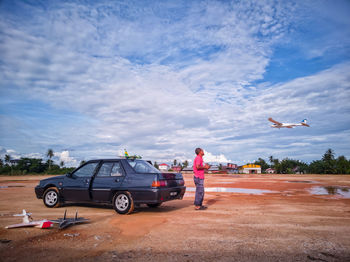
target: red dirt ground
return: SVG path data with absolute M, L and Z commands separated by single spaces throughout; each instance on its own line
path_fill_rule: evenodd
M 204 204 L 209 208 L 204 211 L 195 211 L 193 206 L 194 192 L 187 192 L 184 199 L 164 203 L 161 207 L 153 209 L 141 205 L 132 215 L 118 215 L 110 206 L 74 204 L 68 204 L 61 208 L 51 209 L 45 207 L 42 202 L 35 197 L 34 188 L 43 176 L 0 177 L 0 261 L 170 261 L 350 261 L 350 200 L 346 191 L 350 188 L 350 176 L 339 175 L 212 175 L 208 174 L 204 185 L 208 188 L 217 187 L 270 190 L 274 192 L 259 195 L 221 192 L 206 192 Z M 23 208 L 32 213 L 33 219 L 55 219 L 63 216 L 64 210 L 72 217 L 77 209 L 80 216 L 90 219 L 91 223 L 79 225 L 62 230 L 54 228 L 45 230 L 35 228 L 5 229 L 4 226 L 20 222 L 20 218 L 12 216 L 21 212 Z M 314 195 L 310 193 L 311 187 L 340 186 L 347 195 Z M 194 187 L 191 174 L 184 174 L 187 187 Z

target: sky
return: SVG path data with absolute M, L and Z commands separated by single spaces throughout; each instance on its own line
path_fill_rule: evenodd
M 199 0 L 169 1 L 165 0 L 139 1 L 80 1 L 0 0 L 0 158 L 9 153 L 12 158 L 27 157 L 45 158 L 49 148 L 55 152 L 54 161 L 64 161 L 67 166 L 76 166 L 83 160 L 118 157 L 126 148 L 130 155 L 136 154 L 156 162 L 190 161 L 195 157 L 194 148 L 200 147 L 206 150 L 206 162 L 246 164 L 262 158 L 268 161 L 269 155 L 279 159 L 288 158 L 309 162 L 320 159 L 328 148 L 334 149 L 336 157 L 342 155 L 350 159 L 350 0 L 321 0 L 273 1 L 267 0 L 221 1 Z M 306 118 L 311 127 L 298 127 L 291 129 L 270 128 L 269 116 L 280 122 L 299 122 Z

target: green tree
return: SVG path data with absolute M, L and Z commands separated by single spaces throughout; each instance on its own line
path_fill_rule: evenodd
M 177 161 L 178 160 L 174 159 L 173 164 L 173 166 L 177 166 Z
M 309 165 L 308 169 L 308 173 L 315 174 L 324 174 L 325 166 L 325 162 L 321 160 L 314 160 L 316 161 L 312 161 Z
M 334 151 L 332 149 L 328 149 L 325 153 L 322 158 L 322 160 L 324 163 L 324 169 L 323 173 L 326 174 L 335 174 L 336 172 L 336 166 L 335 168 L 336 162 L 334 158 Z
M 21 158 L 18 162 L 16 168 L 21 171 L 22 174 L 29 173 L 42 173 L 44 172 L 46 168 L 45 164 L 42 163 L 42 159 L 28 158 Z
M 85 164 L 86 162 L 87 161 L 83 160 L 81 161 L 79 166 L 81 166 Z
M 5 157 L 5 162 L 9 167 L 10 165 L 11 171 L 11 176 L 13 173 L 13 168 L 11 162 L 12 157 L 8 154 L 6 154 Z
M 5 157 L 5 162 L 7 165 L 11 165 L 10 164 L 12 157 L 8 154 L 6 154 Z
M 154 167 L 158 169 L 159 169 L 159 166 L 157 162 L 155 160 Z
M 221 171 L 223 168 L 223 166 L 221 162 L 218 167 L 219 170 Z
M 185 160 L 182 165 L 184 169 L 185 168 L 188 167 L 189 163 L 188 160 Z
M 261 169 L 263 173 L 264 173 L 267 168 L 269 168 L 269 166 L 264 159 L 260 158 L 258 158 L 258 160 L 254 162 L 254 164 L 262 166 L 261 167 Z
M 60 161 L 60 167 L 63 168 L 65 164 L 64 161 Z
M 52 149 L 48 149 L 46 156 L 49 158 L 48 164 L 49 162 L 49 170 L 51 170 L 51 167 L 52 163 L 51 159 L 54 155 L 54 153 Z
M 298 173 L 296 172 L 305 173 L 307 170 L 307 164 L 301 161 L 285 158 L 279 163 L 278 168 L 278 172 L 280 173 L 289 174 Z
M 349 174 L 350 172 L 350 161 L 345 158 L 345 156 L 339 156 L 336 160 L 336 173 L 339 174 Z
M 323 162 L 324 160 L 325 162 L 334 160 L 334 151 L 332 149 L 328 149 L 325 153 L 322 158 Z

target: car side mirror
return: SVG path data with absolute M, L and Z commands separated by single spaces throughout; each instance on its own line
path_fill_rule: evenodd
M 72 175 L 72 173 L 67 173 L 66 175 L 67 177 L 71 177 Z

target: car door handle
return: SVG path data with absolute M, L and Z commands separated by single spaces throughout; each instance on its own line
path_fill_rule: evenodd
M 89 184 L 90 180 L 88 179 L 86 179 L 85 182 L 87 184 Z
M 120 179 L 118 178 L 115 179 L 116 182 L 120 182 Z

